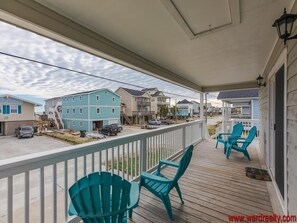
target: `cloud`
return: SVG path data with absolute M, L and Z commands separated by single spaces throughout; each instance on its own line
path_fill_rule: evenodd
M 117 64 L 70 47 L 6 23 L 0 21 L 0 30 L 1 36 L 0 47 L 0 51 L 64 67 L 92 74 L 97 76 L 109 78 L 146 87 L 157 87 L 161 90 L 184 96 L 177 96 L 167 95 L 178 100 L 185 98 L 197 98 L 199 101 L 199 94 L 189 90 L 144 74 Z M 0 55 L 0 94 L 13 94 L 33 96 L 39 98 L 49 98 L 93 89 L 104 88 L 115 90 L 124 84 L 116 83 L 79 74 L 18 59 L 2 55 Z M 134 88 L 126 84 L 126 87 Z

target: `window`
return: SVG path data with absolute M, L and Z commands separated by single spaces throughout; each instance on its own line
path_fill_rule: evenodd
M 75 121 L 72 121 L 72 125 L 75 126 L 76 125 Z
M 96 108 L 96 113 L 99 114 L 100 114 L 100 108 Z
M 81 121 L 80 122 L 79 124 L 81 128 L 83 125 Z
M 66 98 L 66 99 L 68 103 L 68 98 Z
M 18 106 L 16 105 L 11 105 L 10 108 L 10 113 L 13 114 L 17 114 L 18 112 Z
M 100 96 L 98 94 L 96 97 L 97 102 L 98 101 L 100 100 Z
M 82 99 L 82 96 L 79 96 L 79 101 L 83 100 Z
M 112 112 L 114 115 L 115 111 L 115 108 L 112 108 Z
M 113 103 L 115 101 L 115 97 L 113 97 L 112 99 Z
M 67 108 L 66 113 L 69 114 L 69 109 L 68 110 Z
M 73 103 L 75 100 L 75 98 L 73 96 L 72 99 Z
M 83 109 L 81 107 L 79 110 L 80 115 L 81 114 L 83 113 Z
M 74 107 L 73 110 L 73 114 L 77 113 L 76 112 Z
M 0 114 L 2 114 L 2 105 L 0 105 Z

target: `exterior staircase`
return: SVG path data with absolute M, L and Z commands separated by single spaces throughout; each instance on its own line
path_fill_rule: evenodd
M 62 103 L 60 102 L 58 102 L 55 107 L 54 114 L 54 120 L 58 130 L 63 129 L 64 129 L 64 124 L 63 122 L 60 113 L 61 115 Z
M 129 125 L 132 125 L 133 124 L 131 119 L 122 111 L 121 112 L 121 117 L 123 117 Z

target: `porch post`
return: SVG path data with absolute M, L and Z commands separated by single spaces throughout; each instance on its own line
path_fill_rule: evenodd
M 205 139 L 205 131 L 206 123 L 204 121 L 204 101 L 203 103 L 204 97 L 204 93 L 201 92 L 200 95 L 200 120 L 202 120 L 202 131 L 201 129 L 202 133 L 202 139 Z
M 222 132 L 226 132 L 226 126 L 225 111 L 225 103 L 223 100 L 222 105 Z

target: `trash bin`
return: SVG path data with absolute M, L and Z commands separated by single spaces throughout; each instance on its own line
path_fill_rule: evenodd
M 80 137 L 84 138 L 86 135 L 86 130 L 80 130 Z

